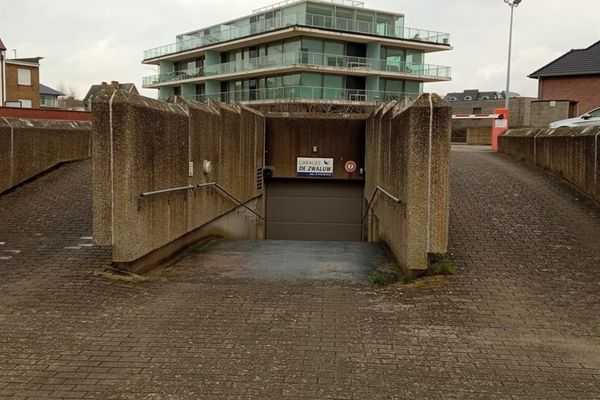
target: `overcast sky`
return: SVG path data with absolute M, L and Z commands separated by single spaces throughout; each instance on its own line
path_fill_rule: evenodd
M 8 49 L 16 49 L 18 57 L 44 56 L 41 65 L 41 83 L 55 87 L 61 82 L 75 89 L 79 96 L 84 96 L 90 84 L 105 81 L 133 82 L 141 89 L 142 76 L 153 74 L 153 67 L 140 64 L 143 50 L 174 42 L 176 34 L 221 22 L 249 14 L 252 9 L 273 3 L 268 0 L 84 0 L 0 0 L 0 36 Z M 485 90 L 501 90 L 505 88 L 509 8 L 502 0 L 367 0 L 365 7 L 405 13 L 407 26 L 449 32 L 454 50 L 426 55 L 426 63 L 452 66 L 453 82 L 428 84 L 424 88 L 441 94 L 473 88 Z M 585 48 L 600 39 L 600 0 L 524 0 L 515 15 L 513 74 L 511 90 L 526 95 L 537 95 L 537 82 L 525 76 L 572 48 Z M 155 97 L 153 89 L 143 93 Z

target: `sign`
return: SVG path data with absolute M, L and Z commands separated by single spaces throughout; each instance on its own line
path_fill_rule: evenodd
M 334 158 L 309 158 L 297 157 L 297 176 L 323 177 L 333 176 L 333 170 Z
M 345 168 L 346 172 L 351 173 L 355 172 L 357 168 L 357 166 L 356 162 L 352 161 L 347 161 L 345 164 Z
M 498 128 L 507 128 L 507 120 L 503 119 L 501 120 L 495 120 L 495 127 Z

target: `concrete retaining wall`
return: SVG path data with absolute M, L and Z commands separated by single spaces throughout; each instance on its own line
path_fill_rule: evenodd
M 510 130 L 499 138 L 499 152 L 506 154 L 518 159 L 549 170 L 567 180 L 596 200 L 600 202 L 600 127 L 590 127 L 586 128 L 534 129 L 524 129 Z
M 5 191 L 39 174 L 60 163 L 89 158 L 91 153 L 91 139 L 90 132 L 91 126 L 90 122 L 25 119 L 10 118 L 0 117 L 0 193 Z
M 237 208 L 237 204 L 212 187 L 188 189 L 142 197 L 140 193 L 212 182 L 217 182 L 243 202 L 249 202 L 262 196 L 262 190 L 257 185 L 257 170 L 264 166 L 264 118 L 260 113 L 240 105 L 189 103 L 177 98 L 174 103 L 165 103 L 107 87 L 93 108 L 93 129 L 94 237 L 98 244 L 113 245 L 113 260 L 120 263 L 131 263 L 189 234 Z M 253 237 L 260 237 L 263 227 L 257 221 Z M 206 174 L 202 167 L 205 160 L 210 162 L 212 170 Z M 262 215 L 262 201 L 255 201 L 255 206 Z M 189 176 L 189 162 L 193 163 L 193 176 Z
M 536 128 L 547 128 L 550 123 L 555 121 L 576 117 L 576 103 L 566 100 L 558 101 L 535 101 L 531 103 L 531 122 L 530 126 Z
M 391 102 L 383 105 L 373 112 L 367 122 L 365 202 L 369 201 L 377 185 L 401 200 L 400 205 L 381 193 L 375 199 L 368 225 L 368 238 L 372 241 L 383 240 L 388 244 L 402 268 L 422 270 L 428 267 L 429 253 L 446 253 L 448 240 L 449 196 L 449 171 L 451 116 L 451 107 L 437 95 L 424 94 L 413 103 L 408 100 L 401 102 Z

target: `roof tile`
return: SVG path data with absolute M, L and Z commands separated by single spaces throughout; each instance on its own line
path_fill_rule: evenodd
M 556 76 L 583 75 L 600 74 L 600 40 L 586 49 L 574 49 L 529 75 L 530 78 L 536 78 Z

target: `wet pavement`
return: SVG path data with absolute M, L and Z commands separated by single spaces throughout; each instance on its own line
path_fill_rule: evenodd
M 378 269 L 385 271 L 394 271 L 396 264 L 389 250 L 385 245 L 378 243 L 290 241 L 280 240 L 249 241 L 239 240 L 232 241 L 222 240 L 213 240 L 191 251 L 187 256 L 170 267 L 168 272 L 194 274 L 200 274 L 203 278 L 224 279 L 246 279 L 270 282 L 334 282 L 348 284 L 364 284 L 371 273 Z
M 343 245 L 334 253 L 316 244 L 304 244 L 291 251 L 285 243 L 216 242 L 196 253 L 188 253 L 180 265 L 141 282 L 110 281 L 96 274 L 110 264 L 110 248 L 94 246 L 91 240 L 91 162 L 68 164 L 0 198 L 0 399 L 261 399 L 350 399 L 354 400 L 445 399 L 600 399 L 600 208 L 559 178 L 491 152 L 454 147 L 451 168 L 450 250 L 459 270 L 440 286 L 415 289 L 388 287 L 376 290 L 364 284 L 306 282 L 304 277 L 331 276 L 333 269 L 358 282 L 374 264 L 355 261 L 359 247 Z M 259 256 L 250 254 L 254 245 L 273 252 L 266 267 Z M 278 279 L 291 272 L 300 276 L 292 284 Z M 301 275 L 292 268 L 308 260 L 310 266 Z M 278 278 L 271 281 L 251 279 L 257 275 Z M 238 272 L 250 279 L 230 278 Z M 201 251 L 213 261 L 202 261 Z M 366 267 L 354 270 L 356 262 Z

